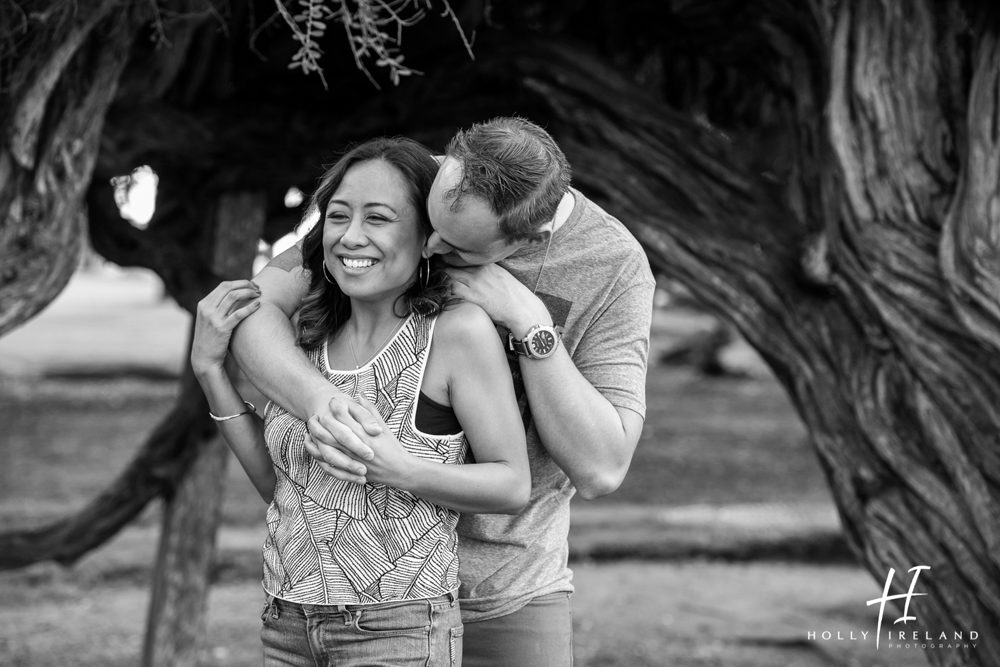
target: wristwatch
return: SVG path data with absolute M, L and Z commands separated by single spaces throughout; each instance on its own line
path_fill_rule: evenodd
M 543 359 L 552 355 L 557 348 L 560 340 L 560 335 L 555 327 L 543 325 L 536 325 L 529 329 L 524 339 L 517 339 L 513 333 L 508 333 L 508 350 L 531 359 Z

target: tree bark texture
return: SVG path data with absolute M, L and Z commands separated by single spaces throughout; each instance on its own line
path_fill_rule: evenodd
M 732 319 L 782 379 L 805 422 L 831 484 L 848 536 L 877 580 L 919 564 L 933 566 L 920 583 L 927 595 L 912 602 L 919 628 L 933 633 L 978 630 L 981 639 L 976 649 L 926 653 L 938 665 L 1000 665 L 1000 573 L 997 556 L 1000 406 L 997 286 L 1000 225 L 996 212 L 998 87 L 997 26 L 993 16 L 981 16 L 966 45 L 967 19 L 952 4 L 841 2 L 830 13 L 830 88 L 825 123 L 793 118 L 818 131 L 799 146 L 831 161 L 796 169 L 799 193 L 815 192 L 821 200 L 797 209 L 789 192 L 777 193 L 765 177 L 748 169 L 726 137 L 714 135 L 689 120 L 675 119 L 616 72 L 582 54 L 551 53 L 513 66 L 565 122 L 554 129 L 576 169 L 576 181 L 607 203 L 641 238 L 654 264 Z M 891 593 L 905 593 L 909 582 L 897 576 Z M 795 109 L 816 108 L 814 99 L 796 100 Z
M 0 106 L 3 136 L 0 140 L 0 249 L 4 264 L 0 272 L 0 335 L 37 314 L 63 289 L 78 264 L 85 218 L 82 205 L 90 182 L 106 111 L 115 96 L 118 79 L 128 60 L 129 48 L 144 18 L 140 8 L 123 7 L 114 0 L 50 7 L 45 27 L 30 24 L 24 50 L 33 56 L 18 60 L 6 75 L 4 98 Z M 41 22 L 37 15 L 30 22 Z
M 995 14 L 974 15 L 972 36 L 964 38 L 962 18 L 954 7 L 931 2 L 909 3 L 906 7 L 876 2 L 858 2 L 841 5 L 835 12 L 830 127 L 843 185 L 841 215 L 827 227 L 830 253 L 842 299 L 856 321 L 876 332 L 878 344 L 854 359 L 852 372 L 840 371 L 853 391 L 860 448 L 849 464 L 832 456 L 834 489 L 868 565 L 878 577 L 892 567 L 933 566 L 923 583 L 929 595 L 917 602 L 921 623 L 932 630 L 1000 628 L 1000 410 L 1000 315 L 997 286 L 1000 275 L 1000 218 L 997 209 L 997 134 L 998 25 Z M 976 651 L 930 657 L 940 664 L 1000 664 L 1000 636 L 988 630 Z

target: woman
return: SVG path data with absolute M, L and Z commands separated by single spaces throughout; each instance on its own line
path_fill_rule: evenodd
M 354 148 L 325 173 L 311 202 L 323 217 L 302 242 L 309 291 L 297 318 L 299 341 L 312 362 L 340 389 L 360 401 L 383 425 L 363 485 L 338 480 L 324 473 L 305 450 L 308 425 L 271 402 L 265 410 L 264 431 L 222 368 L 231 329 L 256 307 L 257 290 L 249 280 L 222 284 L 200 303 L 191 362 L 223 433 L 262 497 L 269 502 L 263 586 L 269 597 L 262 633 L 265 664 L 460 665 L 462 627 L 457 605 L 457 511 L 516 513 L 527 502 L 530 486 L 524 435 L 504 354 L 494 328 L 485 313 L 473 305 L 449 303 L 446 275 L 434 269 L 424 247 L 431 230 L 424 203 L 438 166 L 425 147 L 406 139 L 377 139 Z M 469 447 L 476 463 L 463 464 Z

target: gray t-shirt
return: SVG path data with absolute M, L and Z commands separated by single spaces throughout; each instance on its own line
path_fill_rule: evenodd
M 562 341 L 579 371 L 612 405 L 645 415 L 645 381 L 654 288 L 654 280 L 642 247 L 621 223 L 574 189 L 575 205 L 571 215 L 555 233 L 545 259 L 546 243 L 528 245 L 500 264 L 530 288 L 538 282 L 537 295 L 545 303 L 557 327 L 562 328 Z M 539 595 L 573 590 L 571 570 L 567 567 L 570 500 L 576 491 L 569 479 L 546 452 L 531 419 L 516 358 L 510 360 L 525 426 L 532 481 L 531 499 L 525 510 L 517 515 L 463 514 L 458 524 L 462 614 L 465 621 L 487 620 L 514 612 Z

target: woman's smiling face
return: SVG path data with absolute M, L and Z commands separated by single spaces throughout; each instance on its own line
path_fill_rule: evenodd
M 415 278 L 425 240 L 420 230 L 418 215 L 411 200 L 411 187 L 400 171 L 386 161 L 378 159 L 356 164 L 349 169 L 328 203 L 323 224 L 323 244 L 326 266 L 344 293 L 351 298 L 366 301 L 395 300 Z

